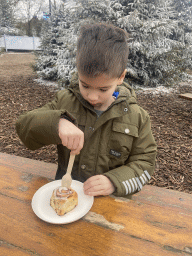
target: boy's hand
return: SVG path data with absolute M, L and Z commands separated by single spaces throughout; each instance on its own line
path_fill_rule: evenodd
M 63 146 L 65 146 L 69 149 L 71 150 L 71 154 L 79 154 L 81 149 L 83 148 L 84 142 L 84 134 L 81 130 L 68 120 L 61 118 L 59 122 L 59 136 L 62 142 Z
M 84 193 L 87 195 L 93 196 L 108 195 L 112 194 L 115 190 L 115 188 L 111 181 L 105 176 L 103 175 L 96 175 L 91 177 L 84 182 Z

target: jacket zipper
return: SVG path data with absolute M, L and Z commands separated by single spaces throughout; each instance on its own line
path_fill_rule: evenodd
M 98 148 L 99 148 L 100 139 L 101 135 L 101 128 L 100 128 L 98 141 L 97 148 L 97 154 L 95 158 L 96 158 L 96 160 L 94 168 L 94 174 L 96 174 L 96 168 L 98 160 L 99 152 Z

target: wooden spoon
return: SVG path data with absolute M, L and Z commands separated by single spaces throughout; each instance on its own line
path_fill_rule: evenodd
M 75 155 L 71 154 L 70 155 L 69 161 L 66 173 L 62 178 L 62 182 L 60 183 L 62 183 L 62 187 L 65 187 L 69 189 L 71 186 L 72 180 L 71 173 L 75 158 Z

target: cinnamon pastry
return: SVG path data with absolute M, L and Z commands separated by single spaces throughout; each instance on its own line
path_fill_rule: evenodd
M 70 189 L 63 187 L 59 187 L 55 189 L 54 189 L 50 200 L 50 204 L 51 206 L 60 217 L 73 209 L 77 206 L 78 202 L 78 196 L 76 191 L 71 188 Z

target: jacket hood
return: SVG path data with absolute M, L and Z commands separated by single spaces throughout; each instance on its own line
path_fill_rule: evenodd
M 129 104 L 134 104 L 138 103 L 136 101 L 136 95 L 134 90 L 130 85 L 125 82 L 124 81 L 121 85 L 117 86 L 117 89 L 115 90 L 119 91 L 119 95 L 118 98 L 125 98 Z
M 126 100 L 128 104 L 137 104 L 136 99 L 136 95 L 134 90 L 130 85 L 125 82 L 124 82 L 120 85 L 118 85 L 116 91 L 120 92 L 119 93 L 118 97 L 116 101 L 118 102 L 119 101 Z M 70 83 L 68 87 L 72 92 L 78 96 L 79 99 L 80 95 L 79 86 L 78 72 L 75 72 L 72 76 Z

